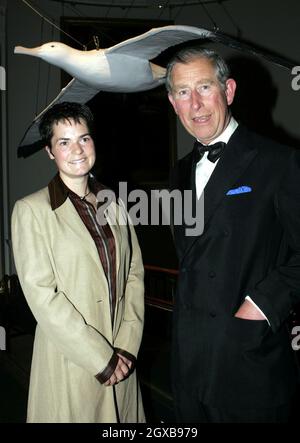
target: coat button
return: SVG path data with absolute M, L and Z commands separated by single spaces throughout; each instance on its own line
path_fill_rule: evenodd
M 229 230 L 228 229 L 224 229 L 223 232 L 224 236 L 228 236 L 229 234 Z
M 212 311 L 209 313 L 210 317 L 215 318 L 216 316 L 216 312 L 214 311 Z
M 209 272 L 209 276 L 210 278 L 214 278 L 216 275 L 214 271 L 210 271 L 212 272 Z

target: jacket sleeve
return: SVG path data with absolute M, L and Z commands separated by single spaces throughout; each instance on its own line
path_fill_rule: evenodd
M 42 331 L 52 342 L 62 354 L 71 361 L 94 375 L 105 370 L 109 362 L 113 360 L 114 349 L 101 333 L 86 323 L 84 318 L 68 298 L 68 295 L 58 290 L 51 260 L 50 247 L 45 239 L 45 233 L 32 203 L 21 199 L 15 205 L 12 216 L 12 239 L 14 258 L 18 276 L 26 299 Z
M 134 362 L 134 359 L 130 356 L 137 357 L 142 338 L 144 322 L 144 270 L 141 252 L 136 234 L 133 226 L 129 219 L 129 215 L 125 215 L 128 221 L 128 233 L 131 251 L 131 256 L 129 269 L 124 294 L 124 311 L 122 323 L 116 337 L 114 345 L 117 352 L 129 358 Z M 125 209 L 122 209 L 124 214 Z
M 281 264 L 271 272 L 249 292 L 251 299 L 258 305 L 270 322 L 272 328 L 275 332 L 287 318 L 295 305 L 300 302 L 300 152 L 295 150 L 292 153 L 289 159 L 287 168 L 275 197 L 275 205 L 276 211 L 284 231 L 283 240 L 288 246 L 288 256 L 285 262 Z

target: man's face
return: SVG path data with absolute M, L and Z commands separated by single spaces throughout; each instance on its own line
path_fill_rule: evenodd
M 209 60 L 205 58 L 194 59 L 187 63 L 178 63 L 174 65 L 172 72 L 172 91 L 169 95 L 169 99 L 186 130 L 194 137 L 203 143 L 207 144 L 219 136 L 225 129 L 230 119 L 228 107 L 233 101 L 236 87 L 234 79 L 227 79 L 225 91 L 218 80 L 214 68 Z
M 53 135 L 51 141 L 51 149 L 46 147 L 50 159 L 55 160 L 60 176 L 66 184 L 72 180 L 87 175 L 95 163 L 95 149 L 93 139 L 92 139 L 86 124 L 82 119 L 79 124 L 72 120 L 65 120 L 53 125 Z

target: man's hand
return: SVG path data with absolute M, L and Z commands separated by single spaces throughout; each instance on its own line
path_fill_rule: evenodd
M 245 300 L 238 310 L 235 314 L 234 316 L 238 318 L 252 320 L 266 320 L 265 318 L 255 306 L 255 305 L 248 300 Z

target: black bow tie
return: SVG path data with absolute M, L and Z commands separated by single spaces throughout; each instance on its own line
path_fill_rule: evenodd
M 214 163 L 218 160 L 221 155 L 223 149 L 225 148 L 226 144 L 225 142 L 218 142 L 214 144 L 210 145 L 204 145 L 198 141 L 196 140 L 194 144 L 194 148 L 196 164 L 201 159 L 206 151 L 208 151 L 208 157 L 207 155 L 208 160 L 209 160 Z

